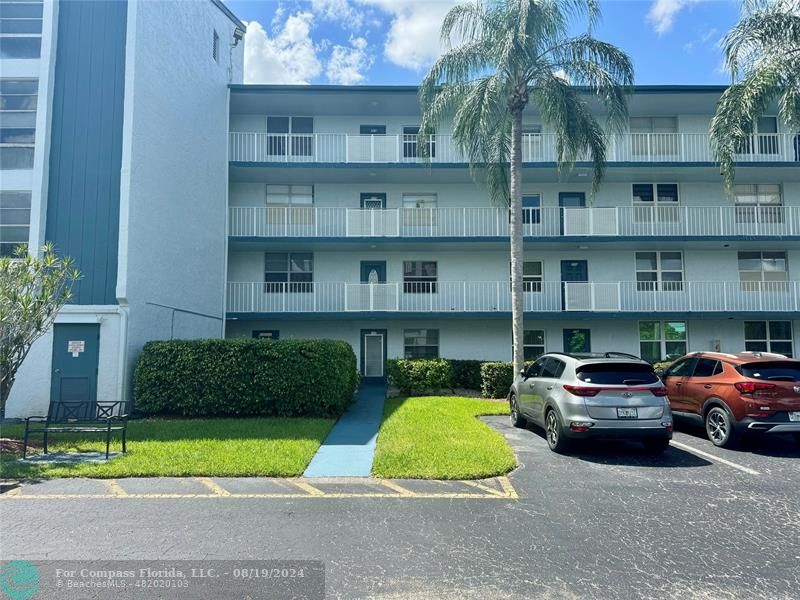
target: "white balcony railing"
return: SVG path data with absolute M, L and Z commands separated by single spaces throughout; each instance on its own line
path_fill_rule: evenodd
M 248 132 L 230 132 L 229 157 L 230 161 L 249 162 L 354 163 L 388 163 L 419 162 L 423 160 L 416 136 L 404 135 L 360 135 L 325 133 L 299 134 L 279 134 Z M 714 162 L 709 133 L 632 133 L 608 136 L 607 161 L 614 162 Z M 736 158 L 739 162 L 800 162 L 794 133 L 777 133 L 772 134 L 754 134 L 747 139 Z M 555 162 L 557 158 L 556 139 L 553 134 L 524 134 L 522 151 L 524 163 Z M 451 135 L 437 134 L 429 137 L 429 160 L 433 163 L 465 163 L 465 159 L 456 146 Z
M 550 207 L 524 210 L 524 235 L 529 237 L 600 236 L 657 237 L 787 236 L 800 235 L 800 206 L 711 206 L 705 207 L 636 205 L 623 207 L 575 208 Z M 229 235 L 236 237 L 406 237 L 414 238 L 431 237 L 507 237 L 509 233 L 508 209 L 489 207 L 413 208 L 364 210 L 341 207 L 231 207 L 229 215 Z
M 471 281 L 427 283 L 390 282 L 377 284 L 336 282 L 292 283 L 229 282 L 227 293 L 227 311 L 231 313 L 321 313 L 344 312 L 454 312 L 511 312 L 510 284 L 506 281 L 480 282 Z M 528 312 L 560 312 L 564 311 L 642 313 L 677 312 L 683 313 L 772 312 L 790 312 L 800 310 L 800 282 L 750 282 L 730 281 L 708 282 L 621 282 L 527 282 L 523 309 Z

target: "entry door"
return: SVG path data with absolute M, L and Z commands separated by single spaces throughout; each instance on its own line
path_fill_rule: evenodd
M 361 261 L 361 283 L 386 283 L 386 261 Z
M 586 353 L 591 352 L 591 348 L 590 329 L 564 329 L 563 334 L 564 352 L 571 353 Z
M 97 386 L 99 351 L 99 324 L 54 324 L 51 388 L 51 401 L 86 404 L 93 405 L 97 400 Z M 81 414 L 88 414 L 81 410 Z
M 386 330 L 362 330 L 361 342 L 362 372 L 363 377 L 368 378 L 380 378 L 384 377 L 384 367 L 386 352 Z
M 564 235 L 565 229 L 565 213 L 564 208 L 582 208 L 586 206 L 585 193 L 583 192 L 559 192 L 559 202 L 561 217 L 561 227 L 560 231 L 561 235 Z
M 387 196 L 386 193 L 361 193 L 360 197 L 361 209 L 385 209 Z
M 588 264 L 587 260 L 561 260 L 561 267 L 562 295 L 562 310 L 566 310 L 567 306 L 566 299 L 566 283 L 571 282 L 588 282 Z

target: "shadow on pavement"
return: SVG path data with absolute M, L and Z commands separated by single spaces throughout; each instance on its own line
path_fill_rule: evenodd
M 717 449 L 722 451 L 727 450 L 756 454 L 762 456 L 784 458 L 800 458 L 800 445 L 791 434 L 768 434 L 746 433 L 738 438 L 737 445 L 731 448 Z M 703 427 L 692 422 L 682 419 L 676 419 L 676 430 L 687 435 L 697 438 L 698 442 L 704 444 L 699 448 L 704 450 L 715 449 L 709 440 Z

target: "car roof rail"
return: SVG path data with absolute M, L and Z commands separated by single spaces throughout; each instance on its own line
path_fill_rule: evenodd
M 557 355 L 564 356 L 580 360 L 580 359 L 593 358 L 627 358 L 647 362 L 641 358 L 632 354 L 613 351 L 601 353 L 600 352 L 596 353 L 591 352 L 583 353 L 571 353 L 554 351 L 552 352 L 547 352 L 546 355 Z
M 619 357 L 628 358 L 638 360 L 643 360 L 641 357 L 628 353 L 612 351 L 613 352 L 605 352 L 604 357 L 608 358 Z

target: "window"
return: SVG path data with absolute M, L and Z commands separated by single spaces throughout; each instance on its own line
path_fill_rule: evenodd
M 31 191 L 0 191 L 0 256 L 13 256 L 16 248 L 20 245 L 28 245 L 31 210 Z
M 404 332 L 404 356 L 407 359 L 422 358 L 438 358 L 439 354 L 439 329 L 406 329 Z
M 435 293 L 437 290 L 437 263 L 434 261 L 403 261 L 404 293 Z
M 631 150 L 633 157 L 673 156 L 678 154 L 678 136 L 674 135 L 678 130 L 678 124 L 677 117 L 630 117 Z
M 744 139 L 739 149 L 739 153 L 744 154 L 778 154 L 779 148 L 779 142 L 777 134 L 778 130 L 777 116 L 763 116 L 757 119 L 752 129 L 752 135 Z
M 640 356 L 645 360 L 652 363 L 676 358 L 687 353 L 687 327 L 685 321 L 640 321 L 639 329 Z
M 27 37 L 19 37 L 19 34 L 36 34 L 40 36 L 42 28 L 43 5 L 41 0 L 25 0 L 25 2 L 2 2 L 0 10 L 0 34 L 5 40 L 20 39 L 39 39 Z M 25 57 L 7 56 L 3 53 L 2 58 L 38 58 L 38 52 L 35 56 Z
M 430 227 L 438 224 L 438 214 L 437 209 L 438 200 L 436 194 L 403 194 L 402 198 L 403 214 L 403 225 L 407 227 Z
M 537 359 L 540 356 L 545 353 L 545 330 L 524 330 L 523 338 L 524 350 L 524 360 L 529 361 Z
M 310 206 L 313 204 L 314 192 L 313 186 L 297 185 L 270 185 L 266 185 L 266 202 L 268 206 Z
M 275 340 L 279 339 L 279 330 L 252 330 L 252 339 L 260 339 Z
M 784 212 L 782 204 L 782 190 L 780 184 L 735 184 L 734 189 L 735 213 L 736 223 L 784 223 Z
M 598 363 L 596 364 L 587 364 L 576 368 L 576 378 L 580 381 L 597 385 L 639 385 L 657 383 L 659 380 L 652 367 L 652 366 L 639 363 L 625 364 L 621 365 L 612 363 Z
M 287 154 L 287 147 L 291 152 L 291 156 L 311 156 L 313 152 L 313 117 L 296 117 L 282 116 L 280 117 L 267 117 L 267 154 L 273 156 Z M 287 140 L 291 140 L 291 144 L 287 144 Z
M 418 158 L 418 136 L 420 128 L 417 126 L 403 126 L 403 158 Z M 435 131 L 428 131 L 428 158 L 434 158 L 436 150 Z
M 784 291 L 788 283 L 787 257 L 786 252 L 776 251 L 740 251 L 738 255 L 738 266 L 741 285 L 741 290 L 758 292 L 765 291 Z
M 526 194 L 522 196 L 523 215 L 523 224 L 541 224 L 541 198 L 539 194 Z
M 303 292 L 307 293 L 313 291 L 313 253 L 279 253 L 267 252 L 265 256 L 265 292 L 275 293 L 290 292 Z
M 635 252 L 637 291 L 683 291 L 683 268 L 681 252 Z
M 541 372 L 540 377 L 558 379 L 562 375 L 566 365 L 564 362 L 559 359 L 552 357 L 547 357 L 544 361 Z
M 36 119 L 38 84 L 38 79 L 0 79 L 0 169 L 8 170 L 13 169 L 32 169 L 33 165 Z
M 523 292 L 534 292 L 538 293 L 542 291 L 543 281 L 543 261 L 524 261 L 523 266 Z M 511 266 L 509 262 L 509 273 L 511 270 Z M 509 274 L 509 282 L 511 282 L 511 278 Z
M 686 377 L 690 376 L 697 359 L 693 357 L 690 357 L 673 364 L 665 373 L 665 377 Z
M 219 63 L 219 43 L 220 39 L 218 34 L 216 30 L 213 31 L 212 52 L 212 57 L 215 62 Z
M 693 372 L 691 377 L 710 377 L 723 373 L 723 368 L 721 362 L 717 360 L 706 358 L 698 358 Z
M 785 355 L 789 357 L 793 357 L 792 321 L 744 321 L 745 350 L 756 352 L 771 352 Z
M 679 221 L 679 211 L 678 207 L 679 197 L 677 184 L 662 184 L 638 183 L 632 185 L 633 215 L 635 223 L 667 222 L 674 223 Z

